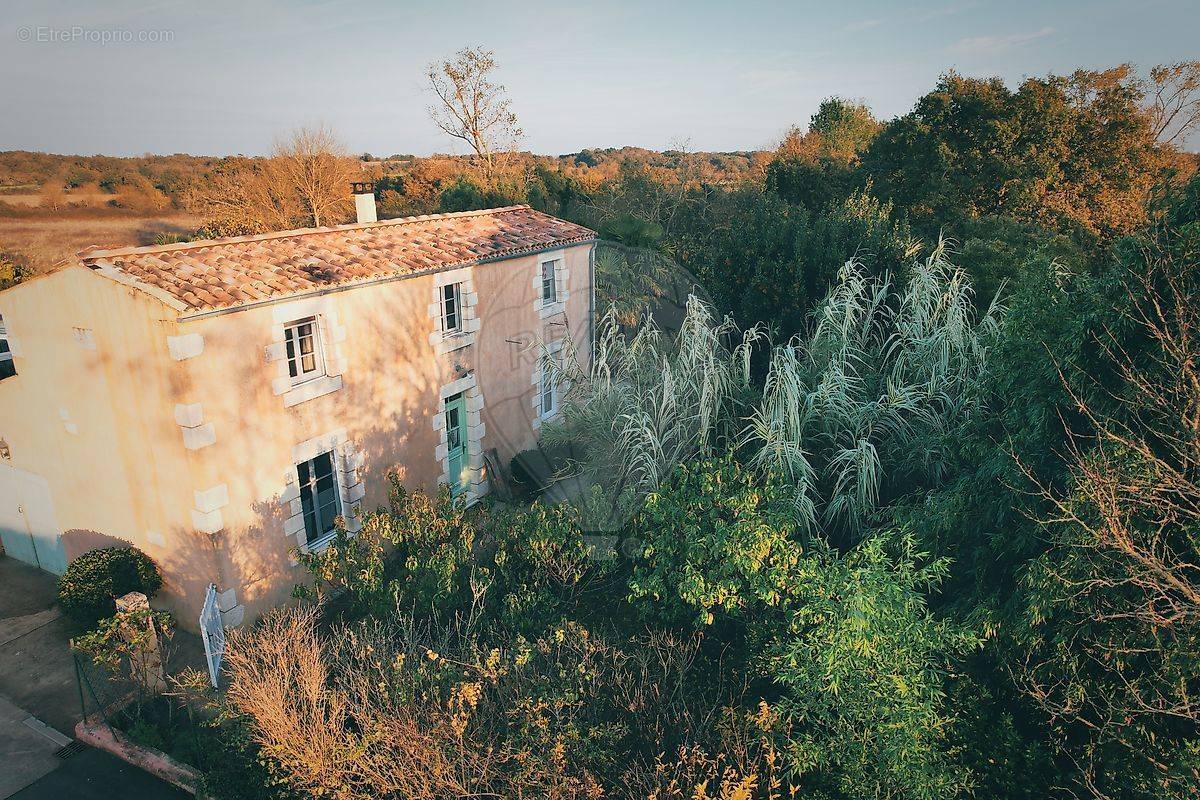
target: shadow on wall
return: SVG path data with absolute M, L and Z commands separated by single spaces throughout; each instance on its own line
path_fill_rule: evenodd
M 86 529 L 71 529 L 64 532 L 61 538 L 67 563 L 71 562 L 84 553 L 93 550 L 112 547 L 119 548 L 128 548 L 136 546 L 131 541 L 97 531 Z
M 125 548 L 138 547 L 146 552 L 158 567 L 164 583 L 155 600 L 155 607 L 166 606 L 175 616 L 178 623 L 188 630 L 197 630 L 199 613 L 212 572 L 213 546 L 207 535 L 186 529 L 174 530 L 167 535 L 164 546 L 142 547 L 126 539 L 87 529 L 72 529 L 64 532 L 62 539 L 68 563 L 88 551 L 104 548 Z
M 271 368 L 263 364 L 261 344 L 270 340 L 270 318 L 263 315 L 261 329 L 250 332 L 244 327 L 214 325 L 205 331 L 206 348 L 226 358 L 228 385 L 238 387 L 224 403 L 211 405 L 222 462 L 222 473 L 236 504 L 244 501 L 244 489 L 235 492 L 234 481 L 243 481 L 259 495 L 250 508 L 228 509 L 225 528 L 215 534 L 195 534 L 207 541 L 207 561 L 197 561 L 199 547 L 181 548 L 170 542 L 162 571 L 188 583 L 184 590 L 198 613 L 209 581 L 217 581 L 220 591 L 236 590 L 237 615 L 251 622 L 268 608 L 290 602 L 294 584 L 308 581 L 308 572 L 291 562 L 296 539 L 283 533 L 291 508 L 282 498 L 289 474 L 295 477 L 290 457 L 293 445 L 344 427 L 352 447 L 364 457 L 359 472 L 368 492 L 360 504 L 364 513 L 387 504 L 387 472 L 395 468 L 408 488 L 436 488 L 416 476 L 439 475 L 442 467 L 434 458 L 437 441 L 432 421 L 437 410 L 438 384 L 420 365 L 434 357 L 429 341 L 428 299 L 421 293 L 369 291 L 370 314 L 350 294 L 339 304 L 342 321 L 355 320 L 352 334 L 356 341 L 342 390 L 285 409 L 270 388 Z M 263 340 L 247 347 L 247 339 L 258 336 Z M 179 385 L 180 396 L 188 396 L 188 385 Z M 234 436 L 238 446 L 224 445 Z
M 180 627 L 193 632 L 198 631 L 200 614 L 208 586 L 215 576 L 215 550 L 212 537 L 208 534 L 186 528 L 174 528 L 165 533 L 165 545 L 147 553 L 156 561 L 163 579 L 163 587 L 156 599 L 168 605 Z

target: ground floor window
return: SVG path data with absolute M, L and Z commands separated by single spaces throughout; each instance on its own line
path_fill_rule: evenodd
M 297 465 L 306 536 L 306 543 L 311 544 L 333 533 L 335 529 L 334 521 L 341 513 L 341 503 L 332 451 L 321 454 L 310 460 Z
M 2 316 L 0 316 L 0 379 L 2 379 L 16 375 L 15 367 L 7 336 L 7 330 Z
M 546 351 L 542 356 L 542 364 L 538 388 L 538 406 L 540 417 L 545 420 L 553 417 L 559 410 L 559 389 L 561 365 L 561 342 L 557 342 L 548 346 Z

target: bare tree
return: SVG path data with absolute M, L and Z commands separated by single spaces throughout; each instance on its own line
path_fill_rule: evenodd
M 1171 766 L 1172 731 L 1193 730 L 1200 721 L 1200 698 L 1196 693 L 1194 644 L 1200 634 L 1200 465 L 1200 310 L 1195 301 L 1200 281 L 1198 266 L 1158 246 L 1146 249 L 1146 263 L 1129 276 L 1132 299 L 1126 327 L 1108 331 L 1099 342 L 1120 379 L 1091 398 L 1067 387 L 1091 434 L 1069 438 L 1070 482 L 1062 488 L 1038 480 L 1028 465 L 1019 465 L 1051 509 L 1043 522 L 1052 536 L 1050 549 L 1027 569 L 1025 581 L 1036 600 L 1034 619 L 1055 618 L 1054 636 L 1036 627 L 1013 671 L 1018 684 L 1043 708 L 1066 754 L 1079 765 L 1082 783 L 1098 798 L 1114 797 L 1107 757 L 1115 747 L 1136 754 L 1154 775 L 1162 797 L 1195 797 L 1195 772 Z
M 1180 143 L 1200 124 L 1200 61 L 1188 61 L 1158 66 L 1151 70 L 1150 79 L 1145 90 L 1151 102 L 1150 110 L 1154 137 L 1165 144 Z
M 339 223 L 348 220 L 352 207 L 349 184 L 358 178 L 360 169 L 328 128 L 300 128 L 276 143 L 269 158 L 235 163 L 217 173 L 210 182 L 190 191 L 186 204 L 205 219 L 205 226 L 213 235 L 239 235 Z
M 325 126 L 298 128 L 285 139 L 276 142 L 269 171 L 279 186 L 295 194 L 302 212 L 310 223 L 317 227 L 345 218 L 351 206 L 348 183 L 356 179 L 359 169 L 335 134 Z
M 503 85 L 493 82 L 492 77 L 498 66 L 492 51 L 478 47 L 462 49 L 453 59 L 429 64 L 427 78 L 439 101 L 428 108 L 431 118 L 444 133 L 469 145 L 478 159 L 487 180 L 493 177 L 500 156 L 515 149 L 523 133 L 512 110 Z

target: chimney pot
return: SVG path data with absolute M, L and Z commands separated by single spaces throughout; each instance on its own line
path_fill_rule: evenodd
M 378 221 L 373 182 L 352 182 L 352 193 L 354 197 L 357 223 L 372 223 Z

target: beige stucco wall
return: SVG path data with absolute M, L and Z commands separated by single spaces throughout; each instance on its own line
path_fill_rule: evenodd
M 442 355 L 430 339 L 437 323 L 430 315 L 438 275 L 430 274 L 176 321 L 177 312 L 144 294 L 76 266 L 0 294 L 0 310 L 21 347 L 17 377 L 0 382 L 0 434 L 11 446 L 14 466 L 42 475 L 50 482 L 69 557 L 117 538 L 142 547 L 161 564 L 167 584 L 161 598 L 192 629 L 209 582 L 218 583 L 231 625 L 286 600 L 301 574 L 289 552 L 298 540 L 285 534 L 296 445 L 336 432 L 364 510 L 386 503 L 386 472 L 395 467 L 409 487 L 433 489 L 445 469 L 438 455 L 441 389 L 471 371 L 482 400 L 482 450 L 495 448 L 504 467 L 514 453 L 536 444 L 533 373 L 536 368 L 535 340 L 558 341 L 569 327 L 577 348 L 589 352 L 590 244 L 562 250 L 567 272 L 565 313 L 543 318 L 536 309 L 539 254 L 473 266 L 468 271 L 476 295 L 474 344 Z M 318 313 L 333 371 L 341 373 L 342 388 L 288 407 L 277 382 L 281 367 L 269 350 L 286 321 Z M 74 326 L 93 329 L 96 351 L 71 343 Z M 58 408 L 67 408 L 78 432 L 68 433 Z M 167 345 L 169 336 L 177 345 L 174 359 Z
M 204 354 L 183 362 L 182 402 L 200 403 L 217 436 L 214 444 L 194 452 L 196 488 L 226 484 L 230 503 L 223 510 L 218 585 L 236 588 L 237 602 L 251 618 L 283 600 L 304 574 L 292 565 L 289 551 L 298 542 L 283 529 L 289 514 L 286 479 L 295 473 L 293 447 L 317 436 L 344 430 L 349 450 L 361 456 L 362 508 L 372 509 L 386 503 L 386 473 L 394 467 L 409 488 L 435 489 L 444 467 L 436 456 L 439 437 L 433 423 L 441 414 L 440 389 L 472 370 L 483 398 L 484 450 L 495 448 L 504 467 L 514 453 L 535 445 L 532 373 L 536 367 L 535 340 L 561 340 L 566 324 L 585 353 L 589 349 L 590 245 L 563 250 L 568 277 L 566 313 L 542 320 L 535 308 L 538 255 L 473 266 L 469 271 L 478 298 L 475 313 L 480 322 L 474 344 L 440 356 L 429 339 L 437 323 L 430 315 L 437 275 L 424 275 L 183 322 L 180 331 L 203 336 Z M 344 360 L 341 389 L 288 408 L 271 389 L 279 366 L 267 360 L 263 350 L 276 338 L 282 322 L 315 313 L 336 320 L 339 356 Z
M 55 518 L 67 560 L 96 547 L 132 544 L 148 552 L 162 567 L 165 579 L 163 599 L 168 606 L 182 607 L 184 599 L 204 594 L 204 578 L 216 564 L 213 542 L 189 528 L 187 511 L 191 502 L 188 458 L 172 416 L 175 372 L 165 342 L 174 327 L 172 310 L 143 293 L 98 276 L 84 267 L 70 267 L 0 293 L 0 309 L 15 345 L 17 376 L 0 381 L 0 436 L 9 446 L 12 458 L 5 464 L 44 477 L 49 485 Z

